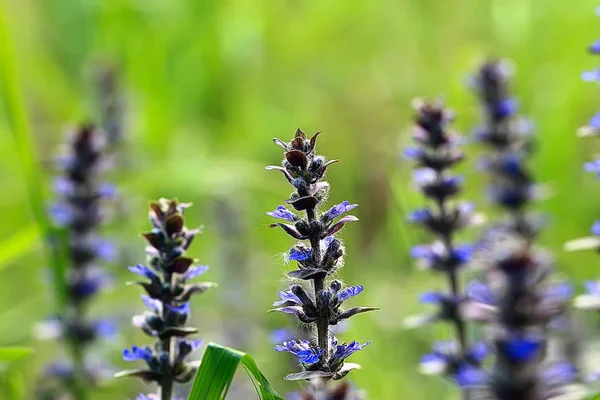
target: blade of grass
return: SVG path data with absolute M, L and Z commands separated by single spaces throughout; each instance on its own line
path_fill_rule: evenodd
M 237 350 L 221 346 L 215 343 L 209 343 L 208 347 L 205 353 L 198 371 L 188 400 L 221 400 L 225 399 L 232 382 L 235 373 L 240 363 L 244 367 L 257 391 L 258 396 L 262 400 L 284 400 L 271 386 L 250 355 Z
M 0 347 L 0 362 L 13 362 L 20 361 L 28 357 L 34 353 L 34 349 L 33 348 L 17 346 L 12 346 L 8 347 Z
M 48 257 L 51 262 L 54 294 L 58 314 L 63 314 L 67 307 L 67 286 L 65 273 L 67 266 L 66 250 L 68 246 L 66 231 L 57 227 L 52 224 L 46 209 L 47 201 L 43 193 L 44 182 L 40 168 L 40 164 L 33 143 L 33 138 L 19 83 L 15 57 L 13 53 L 13 44 L 4 10 L 0 7 L 0 60 L 0 87 L 3 93 L 5 113 L 7 121 L 15 141 L 19 158 L 25 179 L 31 210 L 39 229 L 44 235 Z M 81 400 L 87 399 L 87 393 L 82 368 L 77 368 L 77 375 L 73 381 L 72 389 L 76 399 Z M 75 365 L 82 365 L 81 355 L 74 342 L 70 345 Z
M 39 232 L 38 227 L 34 224 L 30 224 L 0 244 L 0 271 L 25 252 L 30 251 L 32 246 L 39 238 Z

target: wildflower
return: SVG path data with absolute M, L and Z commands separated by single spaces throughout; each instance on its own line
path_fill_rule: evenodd
M 479 245 L 477 255 L 487 279 L 486 283 L 477 282 L 468 287 L 468 294 L 474 306 L 470 311 L 472 318 L 490 325 L 491 340 L 496 355 L 487 388 L 496 399 L 531 398 L 548 398 L 543 395 L 547 388 L 542 378 L 535 372 L 542 368 L 547 337 L 539 332 L 547 332 L 559 318 L 564 318 L 567 304 L 571 296 L 570 287 L 562 282 L 551 282 L 552 260 L 542 251 L 533 246 L 541 225 L 527 214 L 527 209 L 536 197 L 536 186 L 526 161 L 532 150 L 533 135 L 530 128 L 523 118 L 517 115 L 516 101 L 509 94 L 509 72 L 506 62 L 491 61 L 483 64 L 472 81 L 483 108 L 484 125 L 478 129 L 478 140 L 489 149 L 482 163 L 489 177 L 489 191 L 493 202 L 505 211 L 508 222 L 496 223 L 485 232 Z
M 455 116 L 439 102 L 414 101 L 416 112 L 413 138 L 418 144 L 418 150 L 410 150 L 409 155 L 418 162 L 412 176 L 417 188 L 426 198 L 431 200 L 434 206 L 417 210 L 410 214 L 409 220 L 426 228 L 437 240 L 430 244 L 413 247 L 410 254 L 418 260 L 420 266 L 445 275 L 448 282 L 448 293 L 432 292 L 424 293 L 421 297 L 422 302 L 437 305 L 435 312 L 408 317 L 403 324 L 410 328 L 439 321 L 447 322 L 455 329 L 457 341 L 451 344 L 452 349 L 439 350 L 425 357 L 422 361 L 422 371 L 426 373 L 440 372 L 466 388 L 467 383 L 472 384 L 479 370 L 478 361 L 469 358 L 463 307 L 467 299 L 459 285 L 459 272 L 470 260 L 473 246 L 456 244 L 455 236 L 458 231 L 475 223 L 474 208 L 471 203 L 458 203 L 451 201 L 461 190 L 463 179 L 451 173 L 454 166 L 465 158 L 459 148 L 460 137 L 448 127 Z M 505 104 L 503 112 L 508 112 L 509 105 Z
M 319 379 L 330 378 L 339 379 L 357 366 L 343 362 L 349 355 L 364 347 L 356 342 L 340 345 L 332 335 L 332 328 L 354 315 L 373 310 L 369 307 L 342 308 L 342 303 L 364 291 L 364 286 L 351 286 L 344 288 L 339 280 L 328 281 L 328 277 L 336 272 L 342 264 L 344 249 L 336 234 L 348 223 L 359 220 L 354 216 L 345 214 L 358 206 L 347 201 L 337 204 L 320 214 L 316 211 L 328 195 L 329 184 L 322 179 L 328 167 L 337 160 L 328 161 L 315 153 L 317 134 L 309 139 L 301 130 L 297 130 L 294 137 L 289 143 L 275 138 L 275 143 L 283 148 L 285 157 L 281 167 L 271 166 L 266 169 L 280 171 L 295 190 L 286 203 L 302 214 L 297 216 L 282 206 L 267 215 L 285 220 L 294 224 L 274 223 L 270 227 L 280 227 L 293 238 L 307 243 L 298 242 L 289 252 L 288 259 L 297 261 L 298 269 L 289 272 L 287 276 L 303 281 L 311 281 L 310 285 L 293 284 L 289 290 L 279 292 L 280 300 L 273 303 L 275 311 L 293 315 L 302 322 L 316 326 L 315 337 L 308 340 L 287 340 L 274 348 L 279 352 L 289 352 L 296 355 L 304 371 L 286 376 L 287 380 L 311 380 L 311 388 L 316 389 L 320 384 Z
M 66 147 L 66 154 L 62 155 L 57 164 L 61 174 L 53 180 L 53 187 L 58 199 L 49 207 L 50 217 L 56 225 L 64 229 L 67 237 L 65 247 L 67 265 L 64 278 L 67 288 L 67 306 L 63 314 L 36 325 L 35 332 L 40 339 L 64 339 L 72 351 L 70 362 L 55 365 L 68 365 L 68 368 L 54 368 L 54 377 L 60 380 L 59 386 L 63 386 L 66 391 L 73 391 L 73 385 L 68 381 L 76 381 L 75 386 L 88 386 L 97 380 L 97 374 L 87 372 L 91 369 L 86 358 L 87 351 L 97 339 L 115 335 L 115 324 L 107 319 L 94 319 L 88 314 L 86 305 L 90 303 L 97 294 L 111 286 L 112 278 L 102 267 L 103 262 L 110 262 L 116 257 L 115 245 L 100 237 L 99 231 L 105 218 L 105 202 L 110 196 L 114 196 L 115 188 L 100 181 L 100 174 L 104 167 L 105 151 L 105 142 L 102 133 L 92 125 L 83 124 L 73 131 Z
M 153 227 L 152 231 L 143 235 L 152 250 L 148 252 L 148 265 L 139 264 L 128 269 L 133 272 L 151 281 L 135 282 L 145 289 L 146 294 L 142 295 L 143 302 L 150 310 L 133 318 L 133 324 L 141 329 L 149 336 L 155 338 L 156 342 L 153 347 L 134 347 L 124 350 L 122 358 L 126 361 L 145 361 L 146 368 L 123 371 L 116 376 L 134 376 L 147 381 L 154 381 L 158 383 L 163 398 L 171 398 L 174 382 L 188 382 L 195 374 L 198 365 L 187 360 L 188 356 L 201 345 L 201 340 L 191 340 L 186 338 L 199 330 L 185 325 L 190 313 L 190 299 L 192 295 L 203 292 L 214 285 L 208 282 L 193 284 L 186 282 L 208 271 L 208 267 L 200 265 L 193 266 L 194 259 L 186 257 L 185 253 L 198 231 L 189 229 L 185 226 L 184 211 L 189 205 L 173 200 L 161 199 L 150 204 L 149 219 Z

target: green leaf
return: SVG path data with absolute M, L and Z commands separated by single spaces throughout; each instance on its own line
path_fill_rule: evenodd
M 221 346 L 213 342 L 209 343 L 195 378 L 193 386 L 188 400 L 221 400 L 225 399 L 235 373 L 240 363 L 244 366 L 254 385 L 261 400 L 284 400 L 270 385 L 268 381 L 261 372 L 255 362 L 250 355 L 240 351 Z
M 15 362 L 20 361 L 34 354 L 34 348 L 15 346 L 13 347 L 0 347 L 0 362 Z
M 0 244 L 0 271 L 2 269 L 23 254 L 30 250 L 33 245 L 39 238 L 39 230 L 35 224 L 30 224 L 12 236 L 1 243 Z

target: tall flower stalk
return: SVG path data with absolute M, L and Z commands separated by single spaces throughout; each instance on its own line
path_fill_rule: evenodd
M 343 266 L 344 246 L 335 236 L 347 223 L 357 221 L 356 217 L 351 215 L 341 216 L 358 206 L 345 201 L 322 212 L 317 211 L 323 204 L 329 192 L 329 184 L 323 179 L 327 168 L 338 160 L 326 161 L 324 157 L 314 154 L 318 133 L 308 139 L 302 130 L 297 130 L 294 137 L 289 143 L 275 138 L 275 143 L 283 149 L 285 157 L 281 166 L 270 166 L 265 168 L 272 170 L 279 170 L 294 189 L 286 203 L 302 214 L 297 215 L 284 206 L 280 206 L 272 212 L 266 212 L 271 217 L 284 220 L 289 223 L 273 223 L 270 227 L 281 227 L 288 235 L 299 241 L 289 250 L 288 259 L 297 263 L 297 268 L 286 275 L 294 281 L 289 290 L 278 292 L 281 299 L 273 304 L 276 308 L 272 310 L 296 316 L 299 321 L 314 326 L 314 334 L 312 340 L 290 340 L 276 346 L 276 351 L 293 353 L 300 362 L 302 372 L 287 375 L 285 380 L 320 380 L 341 379 L 352 369 L 358 368 L 357 364 L 345 363 L 346 358 L 368 345 L 357 342 L 341 343 L 331 334 L 331 327 L 357 314 L 375 309 L 370 307 L 342 307 L 343 302 L 363 292 L 364 286 L 344 286 L 340 280 L 329 278 Z
M 501 400 L 523 400 L 546 399 L 568 393 L 568 387 L 576 378 L 575 368 L 563 358 L 553 359 L 546 357 L 550 330 L 564 326 L 566 306 L 572 294 L 568 285 L 553 278 L 553 261 L 546 252 L 534 244 L 541 225 L 540 220 L 527 210 L 540 191 L 533 180 L 526 160 L 533 149 L 531 123 L 516 115 L 516 102 L 508 93 L 509 66 L 504 62 L 492 61 L 483 64 L 471 82 L 481 102 L 485 119 L 476 137 L 488 150 L 481 163 L 489 178 L 489 192 L 494 203 L 504 211 L 505 219 L 494 224 L 487 229 L 481 241 L 481 256 L 478 263 L 486 272 L 486 284 L 474 283 L 470 291 L 472 299 L 489 311 L 480 318 L 486 323 L 495 352 L 495 360 L 490 374 L 476 384 L 486 385 L 495 398 Z
M 61 156 L 58 163 L 61 173 L 54 181 L 54 188 L 60 198 L 51 206 L 50 213 L 55 223 L 65 229 L 68 237 L 66 253 L 69 262 L 65 277 L 67 289 L 66 300 L 67 306 L 63 314 L 54 317 L 38 325 L 36 330 L 39 337 L 43 339 L 63 338 L 68 346 L 71 357 L 71 362 L 57 362 L 50 365 L 45 372 L 47 376 L 59 379 L 75 398 L 85 398 L 86 388 L 96 380 L 98 369 L 90 366 L 87 354 L 98 338 L 115 333 L 115 325 L 108 319 L 92 319 L 88 314 L 88 308 L 94 297 L 111 283 L 110 277 L 101 265 L 114 259 L 115 251 L 114 246 L 98 234 L 105 216 L 104 200 L 115 194 L 112 185 L 101 183 L 100 174 L 103 168 L 104 137 L 93 125 L 82 125 L 71 133 L 67 146 L 67 152 Z M 53 397 L 48 390 L 43 390 L 47 396 Z M 65 388 L 54 388 L 59 392 Z
M 447 322 L 453 327 L 454 340 L 437 343 L 434 347 L 434 352 L 423 357 L 420 367 L 424 373 L 441 373 L 462 386 L 466 385 L 480 374 L 481 361 L 487 353 L 485 345 L 479 343 L 471 346 L 467 336 L 465 315 L 468 311 L 470 304 L 461 285 L 460 272 L 471 258 L 471 245 L 458 244 L 456 236 L 458 232 L 476 221 L 472 204 L 454 200 L 461 190 L 461 178 L 451 173 L 453 169 L 464 157 L 459 147 L 460 139 L 457 133 L 451 130 L 449 125 L 453 119 L 453 115 L 440 101 L 426 102 L 415 100 L 416 113 L 413 137 L 418 146 L 405 149 L 405 156 L 416 162 L 416 169 L 413 174 L 417 187 L 429 202 L 429 206 L 412 212 L 408 218 L 411 222 L 425 227 L 437 240 L 433 243 L 414 247 L 411 252 L 412 256 L 418 259 L 422 267 L 445 275 L 448 289 L 442 292 L 427 292 L 420 297 L 423 303 L 432 303 L 438 307 L 436 312 L 408 318 L 405 323 L 409 328 L 437 321 Z
M 190 205 L 176 200 L 161 199 L 150 204 L 149 219 L 152 225 L 152 230 L 142 235 L 149 245 L 146 247 L 147 263 L 129 267 L 130 271 L 141 276 L 146 280 L 135 282 L 147 292 L 142 297 L 143 302 L 151 310 L 133 317 L 133 324 L 155 340 L 154 346 L 141 347 L 134 346 L 130 349 L 125 349 L 122 356 L 125 361 L 145 360 L 146 367 L 133 370 L 122 371 L 116 376 L 135 376 L 147 382 L 156 382 L 158 386 L 157 398 L 161 400 L 172 400 L 174 384 L 187 382 L 193 378 L 199 363 L 186 360 L 189 355 L 201 345 L 201 339 L 188 339 L 187 337 L 198 332 L 198 328 L 186 326 L 190 315 L 190 300 L 193 295 L 205 292 L 214 283 L 188 283 L 194 278 L 206 272 L 209 267 L 202 265 L 194 265 L 195 259 L 185 255 L 195 236 L 199 233 L 199 229 L 189 229 L 185 226 L 184 211 Z

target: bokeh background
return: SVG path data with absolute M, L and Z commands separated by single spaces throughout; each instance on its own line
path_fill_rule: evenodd
M 111 67 L 118 78 L 118 92 L 123 102 L 123 140 L 115 155 L 115 166 L 105 177 L 119 187 L 120 198 L 111 206 L 113 217 L 105 233 L 120 245 L 120 261 L 106 267 L 115 274 L 115 289 L 101 297 L 91 311 L 98 315 L 113 315 L 120 323 L 121 335 L 96 351 L 120 369 L 126 366 L 120 357 L 122 348 L 149 341 L 129 325 L 130 316 L 143 309 L 137 288 L 124 285 L 132 277 L 125 267 L 143 260 L 143 244 L 137 233 L 146 228 L 146 201 L 163 196 L 194 202 L 188 214 L 189 224 L 206 227 L 190 254 L 212 267 L 205 277 L 220 286 L 193 301 L 194 319 L 206 340 L 237 347 L 252 354 L 280 394 L 297 388 L 281 379 L 295 368 L 287 354 L 274 353 L 271 330 L 294 326 L 291 318 L 265 313 L 285 285 L 283 254 L 294 242 L 278 230 L 266 229 L 271 220 L 264 213 L 277 207 L 290 192 L 280 174 L 263 170 L 265 165 L 280 163 L 281 151 L 270 140 L 275 136 L 288 140 L 298 126 L 310 134 L 323 129 L 318 152 L 343 161 L 330 169 L 331 204 L 347 200 L 361 204 L 356 213 L 361 220 L 342 231 L 348 254 L 341 275 L 348 284 L 364 284 L 366 289 L 353 303 L 380 307 L 382 311 L 355 317 L 340 339 L 372 340 L 370 347 L 352 357 L 364 367 L 348 376 L 358 387 L 367 391 L 370 399 L 454 399 L 458 394 L 443 379 L 421 376 L 416 369 L 420 355 L 428 351 L 431 341 L 451 335 L 444 327 L 404 331 L 401 319 L 424 308 L 416 301 L 421 290 L 444 287 L 444 281 L 416 268 L 406 253 L 425 236 L 405 223 L 407 210 L 422 203 L 410 186 L 410 165 L 400 157 L 401 147 L 410 143 L 411 98 L 443 96 L 458 115 L 455 127 L 469 136 L 480 117 L 477 105 L 465 84 L 467 76 L 486 56 L 511 58 L 517 71 L 513 87 L 522 110 L 538 125 L 539 149 L 531 163 L 539 181 L 546 182 L 553 195 L 538 206 L 549 218 L 540 242 L 554 252 L 558 270 L 576 285 L 597 274 L 598 258 L 594 253 L 564 253 L 561 243 L 586 234 L 598 210 L 600 187 L 591 175 L 582 173 L 582 161 L 592 158 L 597 147 L 593 139 L 577 140 L 574 132 L 595 112 L 600 90 L 580 80 L 580 72 L 598 65 L 585 48 L 600 35 L 600 23 L 591 0 L 400 0 L 392 1 L 144 0 L 3 0 L 0 9 L 11 36 L 2 54 L 10 47 L 15 57 L 18 84 L 23 93 L 44 180 L 41 184 L 49 198 L 52 160 L 59 152 L 68 128 L 79 121 L 99 119 L 97 75 Z M 0 115 L 0 297 L 0 345 L 35 345 L 37 355 L 1 373 L 0 397 L 20 392 L 27 399 L 43 365 L 63 352 L 57 344 L 37 342 L 31 331 L 35 323 L 53 312 L 52 293 L 40 233 L 31 212 L 21 159 L 3 109 Z M 494 218 L 483 189 L 484 177 L 476 170 L 477 144 L 467 144 L 471 157 L 461 168 L 467 179 L 466 196 Z M 135 380 L 110 381 L 92 399 L 134 398 L 136 393 L 149 390 Z M 237 377 L 230 399 L 253 399 L 255 395 L 243 371 Z M 473 240 L 478 233 L 474 230 L 462 239 Z

